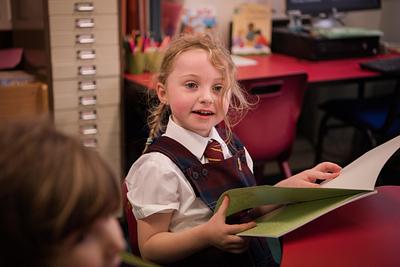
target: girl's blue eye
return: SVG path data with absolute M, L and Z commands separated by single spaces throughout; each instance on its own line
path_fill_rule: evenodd
M 223 90 L 223 86 L 221 85 L 216 85 L 213 87 L 214 91 L 219 92 L 221 92 Z
M 198 87 L 197 83 L 193 82 L 187 82 L 186 84 L 185 82 L 185 87 L 190 89 L 194 89 Z

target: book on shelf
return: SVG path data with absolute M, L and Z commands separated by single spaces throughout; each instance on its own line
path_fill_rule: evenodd
M 321 216 L 344 205 L 376 193 L 375 186 L 379 173 L 387 161 L 400 147 L 400 135 L 383 144 L 370 150 L 342 169 L 340 175 L 334 179 L 322 183 L 320 188 L 289 188 L 272 186 L 266 185 L 234 189 L 226 191 L 218 200 L 217 207 L 220 205 L 224 196 L 228 195 L 230 199 L 230 204 L 227 211 L 227 216 L 252 208 L 263 205 L 283 205 L 262 217 L 256 219 L 257 226 L 238 234 L 242 236 L 256 236 L 277 238 L 296 229 Z
M 231 37 L 231 53 L 235 55 L 253 55 L 268 54 L 272 51 L 270 50 L 271 38 L 271 27 L 272 15 L 270 6 L 251 3 L 244 3 L 235 8 L 232 18 Z
M 199 3 L 184 7 L 183 10 L 181 24 L 181 33 L 206 33 L 215 34 L 216 29 L 217 25 L 216 10 L 214 5 L 203 4 Z

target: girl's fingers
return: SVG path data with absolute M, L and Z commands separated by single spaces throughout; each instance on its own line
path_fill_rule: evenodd
M 333 179 L 337 177 L 340 173 L 337 172 L 333 173 L 317 171 L 311 171 L 313 172 L 309 172 L 309 180 L 313 182 L 315 182 L 318 178 L 318 180 L 322 180 Z
M 236 234 L 244 231 L 255 227 L 256 226 L 257 226 L 256 222 L 252 221 L 250 222 L 240 224 L 236 224 L 228 225 L 229 227 L 229 233 L 232 234 Z
M 321 162 L 312 169 L 324 172 L 331 172 L 333 173 L 340 172 L 340 171 L 342 168 L 338 165 L 334 163 L 330 162 Z
M 224 218 L 226 217 L 226 213 L 229 206 L 229 198 L 228 196 L 224 196 L 223 200 L 219 208 L 216 213 L 217 214 L 224 217 Z

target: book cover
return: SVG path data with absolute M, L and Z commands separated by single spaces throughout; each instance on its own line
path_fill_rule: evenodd
M 272 51 L 270 49 L 271 39 L 271 18 L 272 20 L 271 8 L 267 5 L 262 5 L 251 3 L 245 3 L 235 9 L 232 20 L 231 45 L 231 53 L 235 55 L 251 55 L 268 54 Z
M 243 188 L 239 188 L 226 191 L 218 201 L 217 206 L 218 208 L 224 196 L 228 195 L 230 199 L 230 204 L 227 212 L 227 216 L 237 213 L 237 212 L 262 205 L 273 204 L 283 205 L 281 207 L 255 220 L 258 226 L 237 234 L 243 236 L 257 236 L 277 238 L 304 225 L 309 222 L 337 208 L 362 198 L 376 193 L 375 186 L 376 180 L 382 168 L 387 161 L 400 147 L 400 135 L 369 151 L 342 169 L 341 173 L 337 178 L 324 182 L 320 188 L 292 188 L 278 187 L 266 185 Z
M 216 11 L 214 6 L 210 5 L 202 5 L 201 4 L 197 5 L 188 7 L 184 7 L 182 16 L 182 20 L 181 33 L 189 33 L 191 34 L 196 33 L 202 33 L 207 32 L 213 34 L 217 26 Z

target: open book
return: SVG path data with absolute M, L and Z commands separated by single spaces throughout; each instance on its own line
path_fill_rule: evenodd
M 233 189 L 225 192 L 218 200 L 217 207 L 218 208 L 224 196 L 228 195 L 230 199 L 230 204 L 227 212 L 227 216 L 231 215 L 243 210 L 267 204 L 278 204 L 283 206 L 256 220 L 258 226 L 237 234 L 243 236 L 255 236 L 272 237 L 276 238 L 296 229 L 309 222 L 337 208 L 372 194 L 377 193 L 375 186 L 376 180 L 382 168 L 387 161 L 397 150 L 400 146 L 400 135 L 369 151 L 342 169 L 341 173 L 337 178 L 323 183 L 320 188 L 288 188 L 271 186 L 267 185 Z

